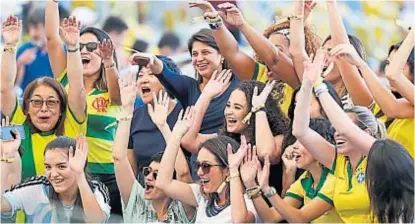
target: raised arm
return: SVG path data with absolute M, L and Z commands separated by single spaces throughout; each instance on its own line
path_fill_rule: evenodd
M 1 72 L 1 110 L 4 115 L 8 116 L 12 115 L 14 109 L 15 109 L 17 101 L 16 96 L 14 89 L 14 85 L 16 77 L 16 47 L 21 35 L 22 31 L 22 21 L 15 16 L 9 16 L 2 24 L 2 34 L 5 44 L 4 49 L 2 53 Z
M 293 145 L 290 145 L 285 149 L 283 154 L 281 157 L 282 160 L 284 165 L 283 170 L 283 188 L 281 194 L 282 197 L 285 197 L 286 192 L 295 181 L 296 179 L 297 165 L 294 159 L 295 159 L 294 155 L 293 154 Z
M 47 49 L 49 57 L 50 64 L 55 78 L 58 78 L 65 70 L 67 66 L 67 62 L 66 55 L 62 41 L 59 34 L 60 21 L 59 14 L 58 0 L 51 1 L 49 0 L 46 7 L 45 14 L 45 27 L 47 42 Z
M 308 56 L 306 51 L 304 25 L 305 22 L 312 9 L 318 4 L 310 0 L 304 1 L 306 0 L 300 0 L 298 1 L 294 1 L 293 6 L 293 14 L 290 20 L 290 44 L 289 51 L 291 55 L 294 64 L 295 70 L 299 80 L 302 80 L 302 76 L 304 71 L 304 67 L 303 65 L 304 61 L 308 60 Z
M 196 112 L 194 121 L 188 132 L 186 134 L 182 139 L 181 143 L 185 149 L 193 153 L 197 154 L 198 152 L 199 145 L 208 139 L 216 136 L 216 134 L 200 134 L 199 132 L 201 128 L 204 116 L 207 110 L 212 99 L 224 92 L 228 88 L 231 77 L 232 79 L 232 74 L 231 70 L 224 70 L 220 73 L 218 75 L 216 70 L 205 87 L 195 106 L 195 110 Z
M 173 180 L 173 175 L 175 163 L 177 156 L 178 151 L 180 148 L 180 141 L 183 136 L 192 124 L 194 117 L 194 108 L 187 108 L 183 116 L 183 109 L 180 113 L 178 119 L 168 142 L 160 165 L 163 169 L 159 170 L 158 177 L 156 183 L 156 187 L 160 189 L 167 195 L 172 198 L 180 201 L 185 204 L 189 205 L 193 207 L 197 207 L 198 205 L 196 198 L 193 196 L 193 192 L 189 184 L 177 180 Z
M 354 104 L 367 107 L 371 105 L 373 101 L 372 95 L 365 83 L 363 79 L 362 79 L 356 66 L 350 64 L 345 61 L 341 60 L 337 60 L 336 64 L 339 68 L 341 75 L 343 81 L 349 93 Z M 337 4 L 337 0 L 327 0 L 327 4 L 329 15 L 329 22 L 333 45 L 344 44 L 350 44 L 345 27 L 342 20 Z
M 407 78 L 403 74 L 403 70 L 409 57 L 414 57 L 414 42 L 415 44 L 414 30 L 411 30 L 399 48 L 393 56 L 392 60 L 390 60 L 390 63 L 387 67 L 385 72 L 388 79 L 392 86 L 396 88 L 398 92 L 414 106 L 414 84 Z M 413 74 L 415 71 L 409 71 Z M 412 51 L 412 56 L 410 55 Z
M 189 3 L 190 8 L 197 7 L 201 9 L 205 17 L 209 18 L 211 20 L 219 19 L 221 21 L 216 24 L 221 24 L 216 28 L 212 30 L 213 35 L 218 46 L 221 54 L 226 60 L 231 67 L 235 75 L 241 80 L 250 80 L 254 76 L 256 63 L 253 59 L 240 49 L 236 40 L 229 30 L 223 24 L 223 20 L 218 18 L 221 16 L 230 24 L 236 27 L 240 27 L 244 20 L 238 8 L 234 5 L 230 3 L 225 3 L 218 5 L 218 8 L 226 10 L 226 14 L 224 13 L 220 13 L 212 6 L 210 2 L 206 1 L 198 1 Z
M 274 137 L 270 127 L 266 112 L 260 108 L 264 108 L 268 97 L 273 97 L 269 96 L 272 91 L 276 81 L 272 81 L 267 83 L 262 92 L 258 95 L 258 87 L 254 88 L 252 99 L 252 111 L 255 111 L 255 133 L 256 145 L 258 152 L 258 157 L 262 160 L 267 156 L 269 157 L 273 164 L 277 164 L 280 160 L 281 155 L 282 153 L 280 140 L 278 144 L 275 139 L 278 137 Z
M 247 143 L 245 137 L 241 135 L 241 144 L 239 148 L 234 154 L 231 144 L 227 144 L 228 161 L 229 167 L 230 191 L 231 211 L 232 222 L 237 223 L 252 223 L 256 222 L 255 216 L 252 212 L 247 209 L 247 207 L 244 196 L 244 187 L 241 180 L 240 175 L 239 168 L 243 160 L 251 160 L 252 155 L 256 155 L 256 152 L 251 152 L 256 150 L 254 145 L 253 150 L 251 150 L 251 145 Z
M 131 120 L 133 116 L 135 97 L 136 99 L 136 85 L 134 81 L 133 75 L 130 73 L 125 76 L 123 80 L 120 79 L 119 82 L 120 93 L 122 102 L 122 110 L 120 116 L 113 146 L 112 154 L 114 162 L 115 169 L 115 173 L 117 184 L 119 190 L 124 204 L 128 204 L 130 196 L 131 191 L 135 180 L 136 179 L 132 168 L 128 158 L 128 141 L 130 134 Z
M 394 118 L 414 118 L 414 106 L 405 99 L 396 99 L 394 95 L 383 85 L 376 75 L 367 64 L 367 63 L 360 58 L 352 45 L 348 44 L 345 45 L 339 45 L 334 48 L 330 51 L 330 55 L 340 58 L 345 61 L 352 64 L 357 66 L 361 72 L 364 79 L 371 92 L 374 97 L 376 102 L 380 107 L 387 117 Z
M 313 64 L 310 60 L 304 63 L 304 71 L 303 80 L 300 91 L 298 92 L 296 105 L 294 113 L 293 130 L 293 134 L 308 150 L 314 158 L 326 167 L 330 169 L 336 156 L 336 153 L 333 146 L 317 133 L 309 127 L 310 119 L 310 109 L 313 86 L 316 83 L 321 72 L 326 52 L 320 48 L 317 52 Z
M 300 82 L 296 74 L 292 60 L 288 56 L 283 53 L 275 46 L 265 37 L 259 33 L 251 26 L 245 21 L 240 27 L 241 32 L 242 32 L 248 41 L 255 52 L 264 63 L 270 68 L 272 72 L 276 74 L 280 80 L 282 80 L 295 89 L 300 83 Z
M 104 39 L 99 45 L 99 54 L 103 61 L 103 66 L 105 70 L 106 79 L 108 88 L 108 92 L 112 103 L 117 104 L 115 105 L 120 105 L 121 103 L 120 88 L 119 90 L 118 80 L 119 76 L 117 67 L 113 57 L 114 51 L 114 49 L 113 44 L 111 40 Z
M 85 217 L 85 222 L 98 222 L 102 223 L 107 219 L 109 214 L 106 214 L 102 209 L 98 202 L 94 193 L 87 181 L 86 176 L 84 172 L 85 166 L 87 160 L 88 152 L 88 144 L 86 138 L 83 136 L 77 138 L 76 149 L 70 148 L 69 153 L 69 165 L 71 169 L 75 174 L 78 187 L 84 211 Z
M 74 17 L 69 17 L 69 19 L 65 19 L 63 23 L 63 27 L 60 27 L 60 32 L 68 48 L 67 63 L 67 74 L 69 83 L 68 96 L 68 101 L 69 107 L 75 116 L 78 121 L 83 121 L 86 115 L 86 93 L 84 85 L 83 76 L 83 69 L 81 60 L 81 56 L 79 47 L 80 35 L 80 30 L 81 26 L 79 21 Z

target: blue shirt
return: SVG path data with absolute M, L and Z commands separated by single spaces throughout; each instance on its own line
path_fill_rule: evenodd
M 157 127 L 153 122 L 150 117 L 148 113 L 148 108 L 146 104 L 144 105 L 136 109 L 135 109 L 132 120 L 129 139 L 128 148 L 133 150 L 136 162 L 139 167 L 144 166 L 148 166 L 150 162 L 151 157 L 155 154 L 165 150 L 166 143 L 161 133 Z M 167 117 L 167 122 L 171 130 L 172 130 L 177 120 L 179 114 L 182 107 L 178 102 L 175 107 Z
M 47 76 L 48 77 L 52 77 L 53 79 L 53 73 L 50 64 L 47 51 L 42 52 L 42 50 L 31 42 L 27 42 L 20 47 L 17 52 L 17 60 L 24 52 L 24 51 L 29 49 L 35 47 L 37 48 L 36 55 L 36 57 L 32 63 L 24 66 L 24 72 L 20 86 L 24 91 L 26 87 L 26 86 L 35 79 Z
M 169 67 L 164 61 L 163 64 L 163 70 L 160 75 L 157 76 L 164 87 L 173 95 L 177 98 L 184 108 L 187 108 L 189 106 L 195 105 L 202 92 L 200 90 L 198 81 L 190 77 L 179 74 L 171 69 Z M 228 88 L 219 96 L 215 98 L 211 101 L 207 110 L 204 117 L 201 128 L 200 133 L 205 134 L 217 133 L 224 125 L 224 112 L 228 99 L 232 92 L 240 81 L 234 75 Z

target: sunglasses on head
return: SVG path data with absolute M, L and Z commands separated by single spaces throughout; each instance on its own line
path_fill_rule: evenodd
M 144 167 L 142 172 L 144 177 L 147 177 L 151 172 L 153 176 L 152 176 L 154 180 L 156 180 L 158 175 L 158 170 L 154 170 L 154 172 L 151 167 Z
M 195 161 L 195 167 L 197 172 L 201 167 L 203 173 L 207 174 L 208 173 L 210 172 L 210 168 L 214 166 L 218 166 L 220 167 L 224 165 L 216 164 L 211 164 L 204 162 L 201 163 L 197 161 L 196 163 Z
M 96 50 L 98 47 L 98 43 L 96 42 L 89 42 L 85 44 L 81 43 L 80 44 L 80 52 L 85 46 L 88 52 L 92 52 Z

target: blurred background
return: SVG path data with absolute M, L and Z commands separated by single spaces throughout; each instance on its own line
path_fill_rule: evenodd
M 202 15 L 199 9 L 189 9 L 187 1 L 79 1 L 61 0 L 59 4 L 61 8 L 61 14 L 76 15 L 85 26 L 96 26 L 102 28 L 111 34 L 112 39 L 129 48 L 154 53 L 160 53 L 173 56 L 174 60 L 182 65 L 185 74 L 193 75 L 192 69 L 188 64 L 190 56 L 187 52 L 187 39 L 202 27 L 209 27 L 205 22 L 192 23 L 191 18 Z M 365 45 L 370 65 L 376 70 L 387 55 L 387 51 L 389 46 L 403 39 L 405 34 L 403 29 L 395 24 L 395 20 L 399 19 L 413 25 L 414 21 L 414 0 L 404 1 L 339 1 L 342 16 L 348 32 L 357 35 Z M 241 10 L 246 20 L 260 32 L 275 21 L 275 16 L 291 15 L 292 1 L 229 1 L 236 4 Z M 28 18 L 31 12 L 37 9 L 44 9 L 47 1 L 8 0 L 1 2 L 1 16 L 2 22 L 9 14 L 13 13 L 23 19 L 23 24 L 27 24 Z M 327 9 L 324 1 L 320 1 L 308 21 L 323 39 L 329 34 Z M 235 28 L 233 33 L 243 49 L 250 53 L 253 53 L 243 37 Z M 27 30 L 27 26 L 25 26 L 23 42 L 30 39 Z M 211 1 L 216 4 L 228 1 Z M 124 53 L 127 57 L 131 52 L 125 51 Z

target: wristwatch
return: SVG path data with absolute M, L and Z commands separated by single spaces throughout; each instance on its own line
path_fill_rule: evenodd
M 264 194 L 267 198 L 269 198 L 273 196 L 277 193 L 275 188 L 274 187 L 270 187 L 268 192 Z

